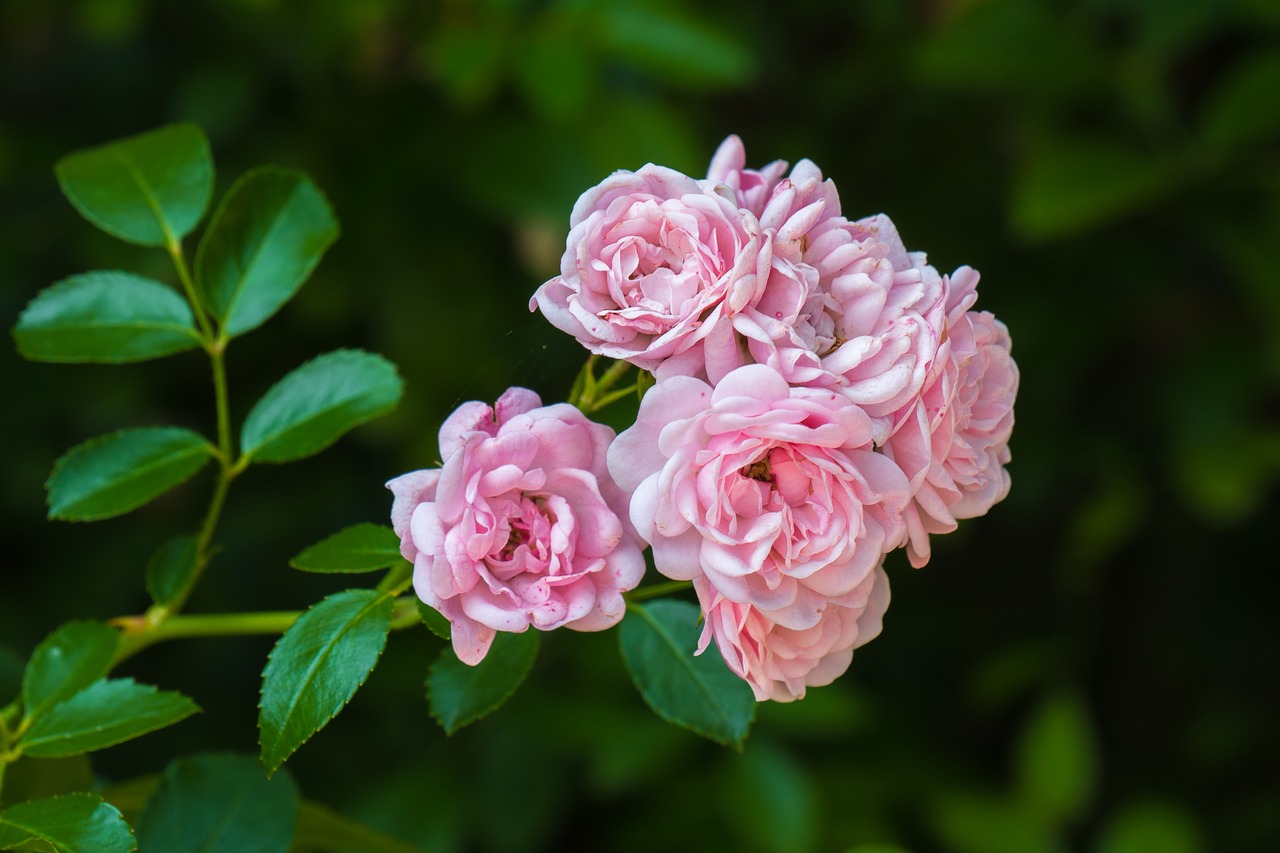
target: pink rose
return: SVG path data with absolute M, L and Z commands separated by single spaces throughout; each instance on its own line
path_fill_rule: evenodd
M 785 179 L 779 177 L 786 165 L 779 161 L 758 172 L 743 169 L 745 158 L 740 140 L 730 136 L 717 151 L 709 175 L 725 182 L 738 196 L 740 204 L 758 214 L 761 228 L 771 241 L 772 262 L 764 293 L 754 310 L 735 318 L 734 327 L 747 343 L 753 361 L 773 366 L 792 384 L 836 389 L 871 415 L 876 446 L 886 441 L 897 414 L 919 394 L 938 348 L 943 319 L 943 290 L 940 276 L 921 254 L 906 251 L 892 221 L 882 214 L 853 222 L 842 216 L 838 191 L 813 162 L 802 159 Z
M 713 156 L 707 175 L 707 180 L 726 186 L 734 195 L 739 206 L 760 217 L 788 165 L 786 161 L 776 160 L 760 170 L 745 169 L 745 150 L 741 139 L 735 135 L 730 135 L 722 142 Z
M 946 336 L 918 402 L 904 411 L 886 445 L 884 453 L 897 461 L 911 480 L 913 499 L 905 514 L 910 537 L 907 546 L 910 562 L 917 568 L 926 564 L 930 556 L 929 535 L 948 533 L 956 528 L 957 520 L 982 515 L 1009 493 L 1010 479 L 1004 466 L 1012 459 L 1008 445 L 1014 422 L 1013 410 L 1019 379 L 1018 369 L 1011 356 L 1011 341 L 1006 327 L 989 313 L 968 310 L 976 299 L 977 271 L 963 266 L 948 278 Z
M 387 483 L 395 497 L 391 515 L 403 555 L 414 563 L 414 588 L 420 598 L 449 619 L 454 650 L 461 661 L 475 666 L 486 654 L 496 631 L 550 630 L 559 627 L 598 632 L 617 623 L 626 611 L 622 594 L 639 584 L 645 569 L 641 548 L 626 521 L 627 498 L 609 477 L 605 455 L 615 433 L 566 404 L 543 407 L 535 392 L 512 387 L 491 407 L 479 402 L 464 403 L 445 422 L 438 435 L 443 467 L 408 473 Z
M 758 608 L 771 621 L 793 630 L 812 629 L 830 602 L 852 607 L 860 585 L 888 551 L 902 544 L 905 529 L 901 514 L 909 497 L 907 479 L 892 461 L 871 449 L 871 422 L 863 410 L 831 390 L 792 388 L 776 370 L 764 365 L 749 365 L 732 372 L 713 388 L 696 378 L 679 376 L 661 380 L 645 394 L 635 425 L 618 436 L 608 453 L 609 468 L 621 488 L 633 492 L 630 513 L 639 535 L 652 545 L 655 565 L 666 576 L 680 581 L 704 577 L 726 599 Z
M 813 627 L 797 630 L 777 624 L 752 605 L 738 603 L 724 597 L 704 578 L 695 578 L 694 586 L 706 618 L 698 652 L 702 652 L 713 638 L 730 669 L 749 683 L 757 700 L 786 702 L 803 698 L 807 687 L 827 685 L 845 672 L 851 662 L 853 650 L 875 638 L 881 631 L 883 616 L 889 603 L 889 584 L 883 568 L 878 565 L 854 590 L 844 603 L 831 602 L 821 613 Z
M 530 303 L 556 327 L 576 337 L 589 351 L 633 363 L 644 370 L 708 376 L 715 380 L 746 360 L 733 329 L 734 317 L 755 304 L 762 295 L 770 264 L 767 240 L 763 240 L 756 216 L 740 208 L 728 188 L 649 164 L 636 172 L 618 172 L 581 196 L 575 206 L 560 275 L 541 285 Z

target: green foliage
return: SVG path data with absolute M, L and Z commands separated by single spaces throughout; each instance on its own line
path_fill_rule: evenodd
M 169 604 L 189 587 L 198 565 L 198 544 L 195 536 L 183 535 L 168 540 L 154 552 L 146 567 L 146 587 L 154 603 L 162 607 Z
M 629 2 L 616 2 L 598 6 L 596 24 L 598 37 L 602 46 L 639 68 L 671 83 L 692 88 L 715 88 L 743 84 L 755 74 L 755 57 L 728 33 L 699 19 L 679 5 Z
M 1200 853 L 1207 849 L 1197 826 L 1187 812 L 1169 803 L 1158 801 L 1142 801 L 1125 805 L 1103 828 L 1095 853 Z
M 16 804 L 0 812 L 0 849 L 20 848 L 51 851 L 55 853 L 132 853 L 136 848 L 133 833 L 118 811 L 94 794 L 76 793 Z
M 934 831 L 944 842 L 944 849 L 958 853 L 1065 853 L 1065 849 L 1054 833 L 1033 814 L 1012 800 L 982 794 L 957 792 L 944 798 L 932 809 L 931 820 Z
M 18 742 L 25 754 L 39 758 L 54 758 L 71 756 L 108 747 L 173 724 L 199 711 L 198 706 L 182 694 L 136 683 L 131 679 L 98 680 L 70 697 L 41 712 Z
M 1140 209 L 1171 188 L 1172 176 L 1165 164 L 1141 151 L 1111 140 L 1083 138 L 1072 139 L 1052 138 L 1033 148 L 1026 160 L 1013 190 L 1012 213 L 1015 225 L 1026 236 L 1037 239 L 1059 237 L 1092 228 Z
M 1232 71 L 1230 75 L 1215 91 L 1211 102 L 1206 106 L 1202 121 L 1202 136 L 1207 145 L 1219 150 L 1230 151 L 1249 145 L 1263 143 L 1280 133 L 1280 103 L 1275 94 L 1280 90 L 1280 50 L 1247 57 Z
M 149 798 L 136 828 L 141 849 L 174 853 L 287 853 L 293 840 L 299 809 L 299 792 L 287 771 L 267 779 L 257 761 L 245 755 L 198 755 L 175 760 L 169 764 Z
M 130 273 L 115 271 L 100 271 L 73 276 L 39 293 L 20 317 L 13 334 L 20 353 L 30 360 L 52 362 L 94 362 L 121 363 L 155 358 L 199 347 L 202 343 L 189 305 L 168 286 Z
M 725 824 L 738 838 L 737 849 L 752 849 L 777 853 L 801 853 L 815 849 L 819 828 L 818 794 L 803 764 L 785 750 L 771 743 L 752 742 L 751 749 L 728 760 L 723 782 L 716 787 L 720 810 Z
M 353 427 L 384 414 L 396 406 L 403 391 L 403 384 L 393 364 L 375 354 L 350 350 L 340 350 L 319 356 L 294 370 L 269 389 L 248 414 L 241 433 L 242 455 L 260 462 L 287 462 L 320 452 Z
M 306 611 L 275 644 L 263 673 L 259 719 L 261 759 L 269 774 L 275 771 L 297 749 L 344 707 L 372 670 L 386 644 L 394 602 L 389 595 L 373 590 L 354 589 L 332 594 Z
M 25 670 L 22 685 L 22 698 L 26 718 L 33 719 L 55 704 L 76 694 L 105 675 L 113 662 L 119 643 L 119 632 L 100 622 L 79 620 L 63 624 L 42 641 L 33 652 Z
M 450 640 L 451 634 L 451 627 L 449 622 L 441 613 L 420 600 L 416 604 L 416 608 L 421 620 L 435 636 L 445 640 Z
M 289 561 L 291 566 L 302 571 L 322 573 L 355 573 L 375 571 L 402 563 L 404 559 L 400 552 L 400 540 L 391 528 L 371 523 L 360 523 L 346 528 L 307 548 Z
M 50 519 L 79 521 L 104 519 L 125 513 L 142 505 L 186 481 L 208 462 L 215 450 L 204 438 L 191 430 L 175 427 L 145 427 L 121 430 L 77 445 L 57 461 L 47 484 Z
M 695 605 L 683 601 L 662 600 L 643 605 L 632 605 L 618 632 L 623 658 L 637 688 L 650 708 L 664 719 L 718 742 L 742 749 L 755 715 L 755 701 L 749 686 L 728 669 L 715 647 L 710 645 L 702 655 L 695 655 L 696 628 L 700 613 Z
M 1029 813 L 1054 826 L 1075 820 L 1084 815 L 1093 798 L 1099 773 L 1098 750 L 1086 709 L 1078 698 L 1070 695 L 1051 695 L 1036 709 L 1022 733 L 1016 754 L 1016 777 L 1019 794 Z
M 0 799 L 0 805 L 31 801 L 95 788 L 89 756 L 82 754 L 63 758 L 47 759 L 24 757 L 13 763 L 6 773 L 3 795 Z
M 196 125 L 181 123 L 66 156 L 56 164 L 55 171 L 64 194 L 82 215 L 101 229 L 121 239 L 147 246 L 163 246 L 180 240 L 198 224 L 208 205 L 213 185 L 213 166 L 206 137 Z
M 431 714 L 449 735 L 493 712 L 515 693 L 526 677 L 536 659 L 540 643 L 537 630 L 531 629 L 519 634 L 497 632 L 486 656 L 474 667 L 460 661 L 451 648 L 445 648 L 431 668 L 426 684 Z
M 225 196 L 200 243 L 196 259 L 196 284 L 206 307 L 219 324 L 224 337 L 234 337 L 256 328 L 278 311 L 305 282 L 329 246 L 338 237 L 338 224 L 323 195 L 303 173 L 263 166 L 242 176 Z

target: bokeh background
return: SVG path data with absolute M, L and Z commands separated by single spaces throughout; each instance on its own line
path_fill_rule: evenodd
M 750 165 L 810 157 L 838 184 L 846 214 L 889 213 L 906 241 L 944 272 L 968 263 L 983 272 L 979 304 L 1009 324 L 1022 377 L 1009 499 L 937 544 L 932 564 L 916 572 L 896 553 L 889 567 L 895 597 L 881 637 L 858 653 L 848 675 L 793 706 L 763 706 L 746 752 L 739 755 L 657 721 L 626 680 L 613 634 L 548 636 L 529 683 L 495 715 L 447 740 L 427 714 L 422 679 L 442 644 L 422 630 L 395 635 L 378 670 L 348 709 L 289 762 L 303 793 L 431 851 L 648 850 L 840 851 L 875 843 L 958 853 L 1257 851 L 1280 849 L 1280 584 L 1275 584 L 1280 405 L 1280 5 L 1270 0 L 861 0 L 854 2 L 735 0 L 481 0 L 309 2 L 302 0 L 6 0 L 0 6 L 0 314 L 10 324 L 40 287 L 89 268 L 126 268 L 173 280 L 164 253 L 119 244 L 82 221 L 59 194 L 51 167 L 62 154 L 178 120 L 197 120 L 211 136 L 221 193 L 247 167 L 269 161 L 307 170 L 334 203 L 344 234 L 294 304 L 228 351 L 233 405 L 239 416 L 279 376 L 320 350 L 361 345 L 398 362 L 410 389 L 401 409 L 308 462 L 254 469 L 234 487 L 221 530 L 222 551 L 190 605 L 193 611 L 305 608 L 338 584 L 289 570 L 286 559 L 313 541 L 356 521 L 385 521 L 388 477 L 435 462 L 437 426 L 459 401 L 494 398 L 511 383 L 563 400 L 584 352 L 526 307 L 533 289 L 556 272 L 573 199 L 615 169 L 657 162 L 698 176 L 727 132 L 744 137 Z M 54 459 L 79 440 L 127 425 L 173 423 L 213 430 L 207 365 L 198 353 L 127 367 L 25 364 L 9 347 L 0 353 L 4 401 L 0 587 L 0 690 L 10 691 L 21 659 L 62 620 L 139 612 L 147 606 L 141 571 L 154 545 L 200 518 L 210 485 L 203 477 L 134 515 L 86 526 L 45 522 L 42 483 Z M 130 661 L 125 672 L 191 694 L 207 712 L 176 727 L 94 756 L 101 785 L 159 771 L 171 756 L 205 750 L 255 751 L 256 687 L 270 639 L 171 642 Z

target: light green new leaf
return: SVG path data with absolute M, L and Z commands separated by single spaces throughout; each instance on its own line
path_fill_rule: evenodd
M 96 271 L 74 276 L 41 291 L 22 313 L 13 332 L 18 351 L 29 360 L 52 362 L 90 362 L 123 363 L 160 357 L 198 347 L 202 343 L 187 302 L 166 285 L 131 273 L 116 271 Z
M 298 291 L 338 234 L 338 224 L 323 195 L 304 173 L 271 167 L 260 167 L 243 175 L 225 195 L 199 245 L 196 258 L 196 283 L 202 299 L 227 337 L 239 335 L 264 323 Z
M 39 717 L 47 708 L 77 693 L 108 673 L 119 644 L 119 632 L 98 621 L 77 620 L 62 625 L 41 641 L 32 654 L 23 675 L 22 694 L 25 717 L 29 720 Z
M 285 462 L 318 453 L 354 427 L 388 412 L 397 405 L 403 390 L 403 382 L 392 363 L 378 355 L 354 350 L 338 350 L 318 357 L 297 368 L 274 385 L 255 405 L 246 418 L 241 435 L 242 453 L 260 462 Z
M 304 571 L 322 573 L 353 573 L 375 571 L 401 563 L 404 559 L 400 552 L 400 540 L 391 528 L 371 523 L 361 523 L 346 528 L 309 547 L 290 560 L 291 567 Z
M 75 793 L 17 804 L 0 812 L 0 849 L 21 849 L 51 851 L 55 853 L 132 853 L 137 846 L 130 828 L 116 809 L 94 794 Z
M 488 653 L 476 666 L 470 666 L 460 661 L 451 648 L 445 648 L 432 666 L 426 683 L 431 714 L 449 735 L 496 710 L 511 696 L 525 679 L 536 658 L 539 646 L 539 636 L 535 629 L 521 633 L 497 632 Z
M 147 427 L 127 429 L 92 439 L 73 448 L 57 461 L 47 484 L 50 519 L 95 520 L 120 515 L 146 503 L 191 478 L 216 451 L 203 437 L 191 430 L 175 427 Z
M 155 605 L 166 606 L 187 587 L 196 569 L 197 559 L 196 536 L 185 535 L 169 539 L 154 552 L 146 567 L 146 587 Z
M 143 850 L 170 853 L 287 853 L 293 840 L 299 809 L 298 791 L 287 771 L 269 780 L 253 757 L 234 755 L 201 755 L 176 759 L 168 765 L 138 821 L 138 839 Z
M 66 156 L 54 166 L 62 191 L 81 214 L 101 229 L 125 241 L 150 246 L 162 246 L 181 239 L 199 223 L 209 203 L 213 185 L 213 165 L 207 139 L 200 128 L 190 123 L 173 125 Z
M 375 590 L 355 589 L 332 594 L 303 613 L 274 646 L 263 674 L 259 719 L 261 759 L 269 774 L 275 771 L 291 754 L 341 710 L 372 671 L 387 641 L 393 608 L 392 596 Z
M 1019 796 L 1028 812 L 1038 816 L 1049 825 L 1057 826 L 1082 816 L 1094 795 L 1098 778 L 1099 751 L 1085 706 L 1076 695 L 1051 695 L 1036 709 L 1021 734 L 1016 753 L 1016 774 Z
M 50 708 L 38 717 L 19 742 L 24 753 L 33 757 L 52 758 L 69 756 L 97 750 L 123 742 L 177 722 L 199 711 L 199 707 L 187 697 L 174 691 L 162 691 L 152 686 L 139 684 L 130 679 L 100 680 Z
M 646 605 L 631 605 L 618 631 L 623 659 L 636 686 L 651 709 L 668 722 L 684 727 L 712 740 L 741 749 L 755 715 L 755 701 L 752 692 L 745 682 L 729 670 L 713 644 L 701 655 L 694 655 L 699 609 L 691 603 L 673 600 L 659 600 Z

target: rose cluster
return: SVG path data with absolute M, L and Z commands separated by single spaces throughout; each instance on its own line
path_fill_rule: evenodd
M 565 404 L 544 407 L 533 392 L 512 388 L 493 407 L 468 402 L 450 417 L 439 434 L 442 466 L 394 479 L 393 521 L 420 597 L 450 619 L 457 656 L 471 664 L 483 658 L 496 631 L 607 628 L 623 618 L 625 593 L 641 582 L 646 544 L 660 574 L 691 582 L 706 618 L 699 649 L 714 640 L 729 667 L 748 682 L 759 700 L 789 701 L 846 670 L 854 649 L 877 636 L 890 597 L 884 557 L 902 546 L 916 568 L 930 560 L 930 536 L 954 531 L 958 520 L 983 514 L 1008 493 L 1009 442 L 1018 377 L 1006 328 L 988 312 L 974 311 L 978 273 L 966 266 L 941 276 L 919 252 L 908 252 L 888 216 L 847 219 L 834 185 L 808 160 L 748 170 L 742 143 L 732 135 L 719 147 L 703 180 L 655 165 L 616 173 L 580 197 L 574 208 L 560 274 L 538 288 L 530 306 L 593 353 L 632 364 L 654 375 L 634 425 L 617 435 Z

